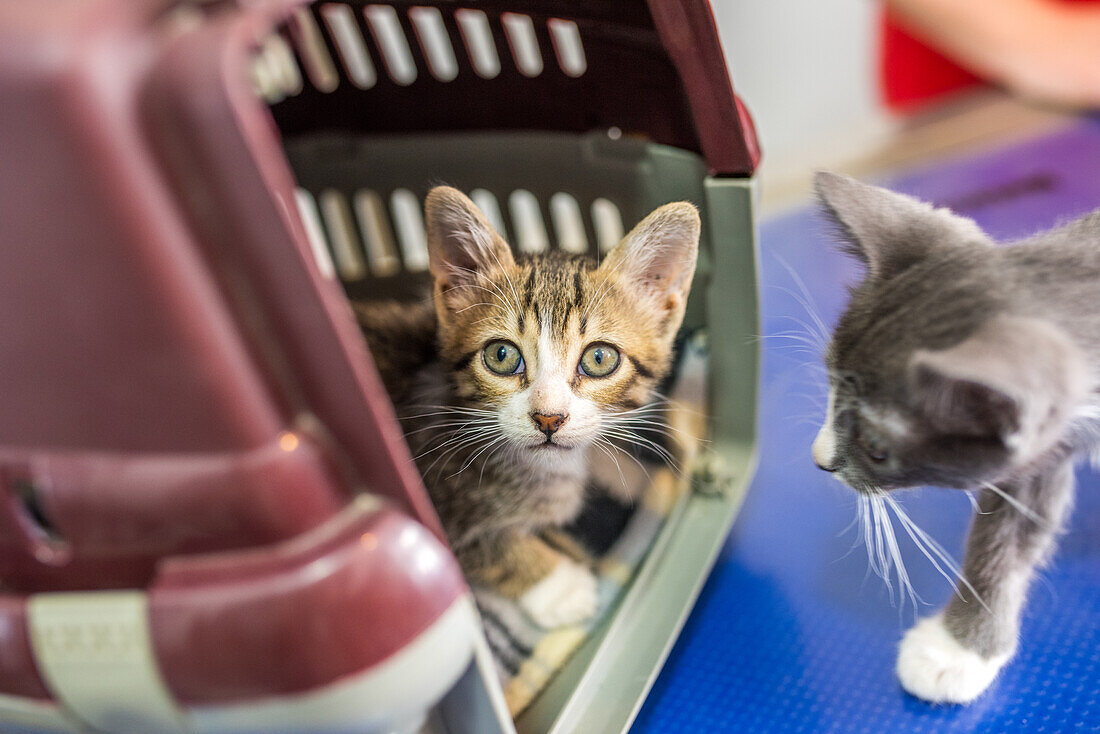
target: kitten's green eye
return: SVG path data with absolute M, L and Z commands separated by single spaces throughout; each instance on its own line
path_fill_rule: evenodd
M 612 373 L 620 363 L 620 354 L 614 347 L 603 343 L 596 343 L 587 347 L 582 356 L 578 366 L 578 372 L 591 377 L 603 377 Z
M 524 361 L 521 353 L 515 345 L 507 341 L 500 340 L 491 342 L 483 349 L 483 359 L 486 366 L 489 370 L 497 374 L 504 375 L 518 374 L 524 371 Z

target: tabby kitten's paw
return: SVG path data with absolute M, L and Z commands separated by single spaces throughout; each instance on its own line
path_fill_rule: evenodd
M 549 574 L 524 593 L 519 600 L 521 608 L 539 625 L 548 629 L 585 621 L 595 615 L 597 603 L 597 582 L 592 572 L 583 566 L 563 558 Z
M 901 643 L 897 663 L 897 674 L 902 687 L 913 695 L 931 702 L 969 704 L 986 689 L 1009 658 L 1008 654 L 987 659 L 964 647 L 948 632 L 942 621 L 942 614 L 922 620 L 906 633 Z

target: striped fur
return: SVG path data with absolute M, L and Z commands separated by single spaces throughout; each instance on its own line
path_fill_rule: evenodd
M 426 211 L 433 292 L 431 300 L 399 311 L 391 304 L 360 304 L 356 311 L 402 421 L 407 438 L 452 545 L 467 575 L 517 599 L 567 558 L 540 535 L 574 519 L 582 506 L 590 453 L 616 450 L 623 428 L 612 429 L 611 418 L 650 403 L 657 382 L 669 371 L 673 340 L 681 322 L 695 264 L 700 222 L 695 207 L 685 203 L 665 205 L 646 218 L 599 264 L 589 258 L 558 253 L 516 257 L 471 201 L 454 189 L 439 187 L 429 194 Z M 488 368 L 483 352 L 487 344 L 502 340 L 512 343 L 523 355 L 524 369 L 516 374 L 500 375 Z M 617 368 L 605 377 L 589 377 L 577 367 L 585 349 L 596 343 L 612 346 L 621 354 Z M 559 431 L 545 436 L 531 416 L 536 413 L 566 417 Z

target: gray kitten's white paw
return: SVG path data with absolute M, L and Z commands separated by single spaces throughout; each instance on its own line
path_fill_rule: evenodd
M 906 633 L 901 643 L 897 663 L 897 675 L 903 688 L 913 695 L 931 702 L 968 704 L 979 696 L 991 683 L 1010 656 L 1006 654 L 987 660 L 975 652 L 964 647 L 950 634 L 943 624 L 941 614 L 922 620 Z
M 581 622 L 590 618 L 595 614 L 597 605 L 597 580 L 590 570 L 564 558 L 548 575 L 523 594 L 519 600 L 520 607 L 539 625 L 548 629 Z

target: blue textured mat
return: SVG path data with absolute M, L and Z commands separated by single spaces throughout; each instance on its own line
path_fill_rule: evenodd
M 902 692 L 893 674 L 896 645 L 915 617 L 912 606 L 894 607 L 880 578 L 868 576 L 864 547 L 853 549 L 855 501 L 849 491 L 812 466 L 809 449 L 823 411 L 825 384 L 818 357 L 786 338 L 764 338 L 760 468 L 737 523 L 683 633 L 636 722 L 632 732 L 907 732 L 1100 731 L 1100 478 L 1081 468 L 1077 510 L 1054 562 L 1034 585 L 1024 620 L 1020 652 L 987 693 L 970 707 L 930 706 Z M 1068 130 L 973 158 L 952 160 L 890 181 L 888 185 L 961 210 L 999 238 L 1021 237 L 1100 206 L 1100 122 L 1086 121 Z M 815 211 L 802 210 L 764 224 L 761 234 L 764 334 L 807 333 L 813 320 L 805 301 L 831 326 L 845 302 L 845 286 L 859 275 L 853 262 L 830 249 L 829 229 Z M 964 495 L 926 488 L 901 496 L 912 518 L 959 559 L 971 508 Z M 927 603 L 918 612 L 926 616 L 946 601 L 951 587 L 909 542 L 901 548 L 916 589 Z

